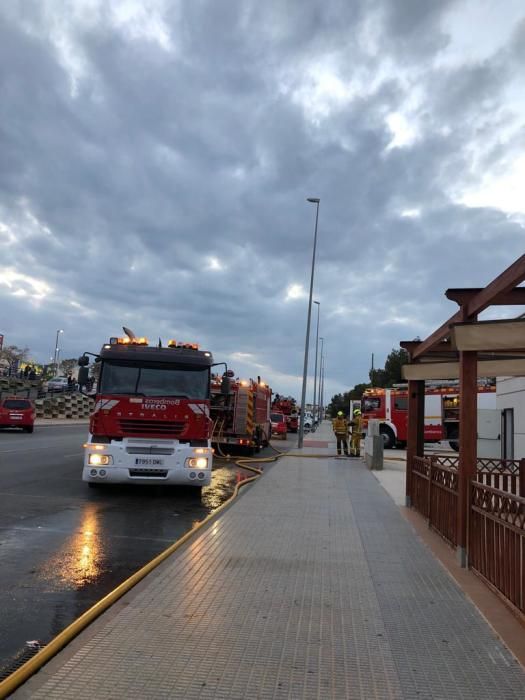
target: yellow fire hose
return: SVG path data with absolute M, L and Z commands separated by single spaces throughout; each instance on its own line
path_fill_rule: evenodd
M 274 462 L 284 456 L 290 457 L 313 458 L 326 458 L 327 455 L 302 454 L 286 453 L 272 447 L 279 454 L 275 456 L 258 458 L 254 457 L 235 460 L 234 463 L 241 468 L 254 472 L 254 476 L 249 477 L 237 483 L 231 496 L 215 510 L 184 535 L 87 610 L 55 637 L 44 647 L 18 669 L 0 683 L 0 700 L 6 698 L 33 675 L 90 624 L 172 554 L 177 550 L 219 513 L 228 507 L 237 496 L 241 487 L 256 480 L 264 473 L 250 464 L 255 463 L 263 463 Z

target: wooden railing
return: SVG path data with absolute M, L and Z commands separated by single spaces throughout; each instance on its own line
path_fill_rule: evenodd
M 478 482 L 512 494 L 525 496 L 525 459 L 519 460 L 506 460 L 491 458 L 477 458 L 476 480 Z M 459 469 L 459 457 L 456 455 L 427 455 L 423 458 L 419 457 L 416 459 L 423 459 L 428 460 L 431 458 L 434 465 L 455 470 Z
M 501 460 L 477 459 L 477 471 L 470 483 L 470 500 L 468 512 L 468 564 L 521 614 L 525 614 L 525 460 Z M 459 461 L 458 456 L 428 455 L 423 457 L 413 457 L 409 466 L 411 470 L 411 492 L 412 506 L 426 518 L 430 527 L 440 534 L 454 548 L 457 544 L 458 500 L 458 471 Z
M 430 461 L 430 478 L 428 519 L 430 527 L 434 529 L 446 540 L 455 547 L 457 543 L 457 512 L 458 490 L 458 469 L 442 466 L 432 457 Z
M 415 456 L 412 462 L 412 476 L 411 497 L 413 507 L 426 518 L 428 518 L 429 512 L 430 475 L 430 460 L 426 457 L 419 457 Z
M 469 546 L 468 550 L 469 566 L 474 570 L 523 615 L 525 615 L 525 498 L 472 481 L 470 487 Z
M 477 463 L 477 481 L 482 484 L 516 495 L 525 495 L 525 460 L 505 460 L 478 458 Z

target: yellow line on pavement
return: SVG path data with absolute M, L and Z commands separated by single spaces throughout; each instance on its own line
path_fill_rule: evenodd
M 278 461 L 282 457 L 319 458 L 330 458 L 332 455 L 290 454 L 276 450 L 279 454 L 275 456 L 260 458 L 245 458 L 236 460 L 235 464 L 240 467 L 254 472 L 254 476 L 245 479 L 236 484 L 233 494 L 212 513 L 179 539 L 96 603 L 61 632 L 33 657 L 0 683 L 0 700 L 4 699 L 26 681 L 98 617 L 156 568 L 166 559 L 176 551 L 218 514 L 227 508 L 237 496 L 241 487 L 258 479 L 264 472 L 251 465 Z

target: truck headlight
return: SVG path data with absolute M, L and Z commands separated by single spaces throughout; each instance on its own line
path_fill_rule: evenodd
M 190 458 L 186 460 L 186 468 L 208 469 L 208 459 L 204 457 L 199 457 L 197 458 Z
M 88 464 L 96 466 L 105 466 L 113 463 L 112 455 L 102 455 L 97 453 L 93 453 L 88 455 Z

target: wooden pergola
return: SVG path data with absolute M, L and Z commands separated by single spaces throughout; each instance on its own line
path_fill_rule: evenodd
M 448 289 L 445 294 L 448 299 L 457 303 L 460 309 L 423 341 L 406 341 L 399 344 L 409 352 L 410 363 L 403 368 L 404 377 L 408 380 L 409 405 L 408 413 L 407 467 L 406 490 L 407 506 L 412 504 L 412 459 L 424 456 L 424 412 L 425 380 L 459 379 L 460 426 L 458 482 L 457 533 L 458 560 L 466 566 L 467 534 L 467 522 L 469 503 L 469 482 L 476 472 L 477 456 L 477 397 L 478 377 L 525 376 L 525 318 L 478 321 L 478 315 L 489 307 L 525 305 L 525 287 L 518 286 L 525 281 L 525 254 L 484 288 Z

